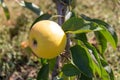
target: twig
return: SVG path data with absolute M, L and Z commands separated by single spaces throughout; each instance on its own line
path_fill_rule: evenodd
M 64 23 L 65 17 L 64 17 L 67 9 L 67 5 L 64 5 L 64 4 L 59 1 L 61 0 L 54 0 L 54 1 L 56 4 L 58 15 L 62 16 L 63 17 L 58 17 L 58 24 L 61 25 Z M 54 79 L 58 74 L 59 73 L 58 70 L 60 67 L 61 57 L 59 55 L 56 60 L 56 64 L 53 71 L 52 76 L 52 80 L 54 80 Z
M 59 55 L 56 59 L 56 63 L 54 69 L 52 73 L 52 80 L 54 80 L 54 79 L 58 74 L 59 72 L 58 71 L 61 59 L 61 57 Z
M 54 0 L 56 4 L 58 15 L 62 16 L 63 17 L 58 17 L 58 24 L 61 25 L 64 23 L 65 17 L 64 17 L 66 13 L 67 7 L 67 5 L 64 5 L 64 4 L 59 1 L 61 0 Z

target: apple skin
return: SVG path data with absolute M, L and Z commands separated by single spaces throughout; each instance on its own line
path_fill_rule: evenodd
M 66 35 L 62 29 L 56 22 L 48 20 L 44 20 L 40 21 L 34 24 L 30 31 L 29 36 L 29 45 L 32 50 L 36 56 L 41 57 L 39 58 L 44 58 L 49 59 L 53 58 L 57 56 L 64 51 L 66 44 Z

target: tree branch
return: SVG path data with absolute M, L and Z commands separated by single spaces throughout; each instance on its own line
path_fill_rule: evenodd
M 67 5 L 65 5 L 59 0 L 54 0 L 55 4 L 56 4 L 58 16 L 59 15 L 63 17 L 58 17 L 58 24 L 61 25 L 63 24 L 65 20 L 65 16 L 67 8 Z M 59 73 L 58 70 L 60 67 L 61 57 L 59 55 L 56 60 L 56 62 L 52 75 L 52 80 L 54 80 L 54 79 L 58 74 Z

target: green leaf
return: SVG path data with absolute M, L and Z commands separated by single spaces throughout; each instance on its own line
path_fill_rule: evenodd
M 94 46 L 93 46 L 89 43 L 85 43 L 86 46 L 89 50 L 91 54 L 92 60 L 93 58 L 94 64 L 93 62 L 95 69 L 94 67 L 95 71 L 95 77 L 96 75 L 100 77 L 97 78 L 102 78 L 104 79 L 103 80 L 107 77 L 105 77 L 101 74 L 103 74 L 103 66 L 102 65 L 99 57 L 100 57 L 98 52 Z
M 41 20 L 48 20 L 52 15 L 47 13 L 45 14 L 44 14 L 38 17 L 32 24 L 30 30 L 34 24 Z
M 92 80 L 94 79 L 90 78 L 83 74 L 81 74 L 79 79 L 82 80 Z
M 75 34 L 75 39 L 82 40 L 80 41 L 87 42 L 87 37 L 85 33 L 81 33 L 79 34 Z
M 43 58 L 40 58 L 40 63 L 41 61 L 42 66 L 48 64 L 48 60 Z
M 112 35 L 105 29 L 101 31 L 99 31 L 106 39 L 112 46 L 114 49 L 118 46 L 117 45 Z M 104 28 L 104 27 L 103 26 L 103 28 Z
M 86 24 L 80 28 L 76 30 L 72 31 L 67 31 L 68 33 L 72 33 L 76 34 L 81 33 L 86 33 L 94 31 L 99 31 L 104 29 L 100 28 L 102 27 L 94 23 L 89 23 L 87 24 Z
M 103 67 L 102 67 L 101 71 L 102 71 L 101 79 L 104 80 L 111 80 L 109 75 Z
M 116 33 L 112 27 L 107 23 L 101 20 L 97 19 L 92 19 L 82 14 L 81 17 L 86 20 L 92 22 L 94 22 L 98 24 L 103 26 L 105 30 L 101 32 L 105 35 L 106 32 L 108 37 L 109 34 L 109 37 L 111 38 L 105 37 L 109 39 L 106 40 L 109 41 L 113 47 L 114 48 L 116 48 L 118 42 L 118 38 Z
M 82 73 L 89 77 L 93 77 L 94 69 L 93 63 L 89 53 L 87 49 L 79 43 L 79 44 L 74 46 L 70 48 L 72 56 L 73 61 L 75 65 L 79 68 Z
M 74 65 L 69 63 L 70 64 L 65 64 L 62 69 L 63 73 L 67 76 L 74 76 L 80 74 L 80 72 L 78 68 Z
M 95 47 L 89 43 L 87 41 L 85 44 L 88 49 L 92 51 L 91 53 L 92 53 L 99 64 L 102 64 L 100 62 L 99 55 Z
M 105 70 L 102 64 L 100 58 L 101 56 L 98 53 L 95 47 L 91 45 L 90 43 L 85 43 L 85 44 L 89 50 L 92 50 L 90 52 L 93 53 L 91 54 L 92 56 L 91 56 L 94 61 L 93 65 L 94 63 L 95 75 L 99 76 L 97 78 L 100 79 L 101 78 L 102 80 L 109 80 L 109 76 Z M 93 54 L 93 55 L 92 54 Z
M 8 21 L 10 18 L 10 14 L 8 8 L 4 2 L 4 0 L 0 0 L 0 7 L 1 5 L 5 13 L 5 15 Z
M 101 62 L 100 58 L 99 58 L 100 56 L 98 54 L 97 50 L 91 45 L 88 43 L 85 44 L 86 46 L 89 50 L 92 50 L 92 52 L 90 51 L 90 53 L 88 53 L 88 55 L 91 54 L 91 56 L 89 56 L 90 58 L 92 57 L 93 60 L 94 60 L 94 62 L 91 59 L 89 60 L 90 62 L 88 62 L 89 63 L 91 62 L 92 63 L 92 70 L 93 70 L 93 74 L 100 76 L 98 78 L 101 78 L 102 80 L 110 80 L 110 77 L 109 75 L 104 68 Z M 77 63 L 80 62 L 81 64 L 85 64 L 85 62 L 83 62 L 84 59 L 80 60 L 76 57 L 80 55 L 77 55 L 75 57 L 73 57 L 73 62 L 74 62 L 74 64 L 77 66 L 76 63 L 79 65 L 81 65 Z M 78 50 L 80 50 L 81 51 L 81 53 L 86 54 L 82 52 L 83 51 L 83 49 L 79 49 L 77 50 L 77 49 L 75 50 L 76 51 L 76 53 L 72 53 L 72 56 L 73 56 L 73 54 L 75 55 L 75 54 L 77 54 Z M 88 80 L 89 80 L 89 78 L 92 79 L 93 78 L 86 75 L 87 74 L 81 71 L 81 68 L 80 70 L 84 75 L 87 76 L 87 77 L 84 77 L 87 78 L 88 77 Z M 83 58 L 83 56 L 78 58 Z M 74 59 L 76 59 L 76 63 L 76 64 Z M 86 68 L 86 71 L 88 68 Z M 87 60 L 87 58 L 85 58 Z M 81 63 L 81 62 L 83 62 L 83 63 Z M 84 69 L 82 69 L 83 71 Z M 91 53 L 93 53 L 91 54 Z M 94 54 L 92 55 L 92 54 Z M 80 61 L 82 61 L 80 62 Z M 85 66 L 84 67 L 85 68 Z M 89 72 L 90 73 L 90 71 Z M 80 43 L 79 43 L 80 44 Z M 72 52 L 72 51 L 71 51 Z M 79 67 L 78 67 L 79 68 Z M 84 78 L 83 78 L 84 79 Z M 86 79 L 85 80 L 86 80 Z
M 35 14 L 40 15 L 43 13 L 38 6 L 33 3 L 22 0 L 20 1 L 17 0 L 17 1 L 19 4 L 20 5 L 24 7 L 29 9 L 35 13 Z
M 96 73 L 101 77 L 102 72 L 101 71 L 102 64 L 101 64 L 100 60 L 99 56 L 100 57 L 98 52 L 95 47 L 90 44 L 91 43 L 86 42 L 85 44 L 86 46 L 89 50 L 92 56 L 92 58 L 94 61 L 95 62 L 94 65 L 96 69 L 95 73 Z
M 97 48 L 101 55 L 103 56 L 103 54 L 105 51 L 107 47 L 107 41 L 105 37 L 98 31 L 96 32 L 94 32 L 98 42 Z
M 114 75 L 112 70 L 108 63 L 102 58 L 100 59 L 103 66 L 107 73 L 109 74 L 110 80 L 114 80 Z
M 49 67 L 50 71 L 53 71 L 55 67 L 56 61 L 58 59 L 54 58 L 53 59 L 49 59 Z
M 83 27 L 84 23 L 83 19 L 81 18 L 76 17 L 72 17 L 69 19 L 64 23 L 63 23 L 62 27 L 65 32 L 68 31 L 74 31 L 79 29 Z
M 110 76 L 109 75 L 104 68 L 107 64 L 108 65 L 105 61 L 104 59 L 102 62 L 101 57 L 100 55 L 99 57 L 97 50 L 96 51 L 95 47 L 88 43 L 84 44 L 88 47 L 86 48 L 90 48 L 88 49 L 92 50 L 92 54 L 94 55 L 95 59 L 94 59 L 96 63 L 97 60 L 97 65 L 94 65 L 97 72 L 96 73 L 98 74 L 101 79 L 102 77 L 102 80 L 114 80 L 109 78 L 112 77 Z M 114 76 L 112 74 L 114 73 L 111 73 L 112 76 Z M 109 66 L 109 68 L 110 68 L 110 67 Z
M 99 75 L 100 78 L 102 78 L 102 80 L 110 80 L 110 76 L 109 75 L 104 68 L 104 66 L 108 65 L 107 63 L 106 64 L 104 60 L 103 61 L 101 60 L 101 56 L 99 55 L 95 47 L 88 43 L 85 43 L 86 46 L 87 46 L 88 49 L 92 50 L 92 52 L 91 52 L 94 56 L 95 58 L 94 60 L 97 63 L 97 65 L 94 64 L 95 68 L 97 72 L 96 72 Z M 112 78 L 111 80 L 113 80 Z M 109 68 L 111 68 L 109 67 Z M 97 61 L 97 62 L 96 61 Z M 112 73 L 111 73 L 112 74 Z M 113 76 L 113 75 L 112 75 Z
M 43 65 L 38 74 L 37 79 L 38 80 L 50 80 L 48 79 L 49 73 L 49 64 L 45 64 L 47 65 Z
M 112 28 L 114 27 L 112 27 L 108 24 L 105 22 L 101 20 L 95 19 L 91 20 L 99 24 L 100 25 L 106 26 L 105 27 L 110 33 L 115 41 L 116 45 L 117 45 L 118 40 L 115 30 Z

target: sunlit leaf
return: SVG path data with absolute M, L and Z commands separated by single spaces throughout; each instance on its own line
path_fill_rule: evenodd
M 43 58 L 40 58 L 40 63 L 41 61 L 42 66 L 48 64 L 48 60 Z
M 89 50 L 91 54 L 92 59 L 94 60 L 93 65 L 94 63 L 95 75 L 99 76 L 98 77 L 98 79 L 109 80 L 109 76 L 108 73 L 107 73 L 102 65 L 100 58 L 101 57 L 98 53 L 95 47 L 93 46 L 89 43 L 85 43 L 86 46 Z
M 116 48 L 118 40 L 116 33 L 112 27 L 107 23 L 101 20 L 97 19 L 92 19 L 82 14 L 81 17 L 88 21 L 94 22 L 98 24 L 103 26 L 104 30 L 105 31 L 101 31 L 102 34 L 104 34 L 104 37 L 108 40 L 106 41 L 110 42 L 114 49 L 115 48 Z M 106 35 L 105 36 L 105 34 L 106 34 Z M 108 36 L 110 37 L 107 37 Z
M 82 28 L 83 24 L 84 26 L 84 22 L 83 19 L 77 17 L 73 17 L 69 19 L 64 23 L 63 23 L 62 27 L 65 32 L 68 31 L 74 31 L 79 29 Z
M 99 31 L 106 39 L 112 46 L 114 49 L 118 46 L 117 45 L 112 35 L 105 29 L 101 31 Z
M 1 5 L 3 9 L 6 17 L 8 19 L 10 19 L 10 14 L 8 8 L 4 2 L 4 0 L 0 0 L 0 7 Z
M 117 35 L 114 29 L 112 29 L 114 28 L 110 26 L 110 25 L 105 22 L 101 20 L 95 19 L 93 19 L 93 21 L 99 24 L 100 25 L 101 25 L 105 26 L 107 30 L 111 33 L 112 36 L 115 41 L 116 45 L 117 45 L 118 40 Z
M 95 47 L 90 44 L 91 43 L 86 42 L 85 44 L 86 46 L 89 50 L 91 54 L 92 59 L 93 59 L 95 63 L 94 67 L 95 65 L 96 71 L 95 71 L 100 77 L 102 73 L 101 70 L 102 65 L 100 61 L 100 60 L 99 56 L 100 57 L 98 52 Z
M 20 5 L 24 7 L 29 9 L 38 15 L 44 14 L 43 13 L 38 6 L 33 3 L 22 0 L 18 1 L 20 0 L 16 0 Z
M 80 71 L 79 70 L 75 65 L 71 64 L 65 64 L 62 69 L 63 73 L 67 76 L 74 76 L 80 74 Z
M 94 55 L 93 59 L 95 57 L 94 61 L 98 64 L 96 65 L 94 65 L 97 72 L 96 73 L 100 76 L 98 77 L 104 80 L 112 80 L 114 79 L 110 79 L 110 76 L 109 75 L 104 68 L 104 66 L 108 65 L 107 66 L 109 65 L 105 62 L 104 58 L 102 62 L 101 57 L 98 53 L 95 47 L 88 43 L 84 44 L 88 47 L 87 48 L 91 50 L 93 52 L 90 52 Z M 112 74 L 114 73 L 111 72 L 112 77 L 113 75 Z M 110 66 L 109 67 L 110 69 Z
M 86 33 L 90 32 L 104 30 L 101 28 L 102 27 L 98 25 L 93 23 L 88 23 L 90 24 L 86 24 L 80 28 L 76 30 L 72 31 L 67 31 L 68 33 L 72 33 L 76 34 L 81 33 Z
M 110 80 L 114 80 L 114 75 L 112 70 L 108 63 L 102 58 L 100 59 L 103 66 L 106 71 L 109 75 Z

